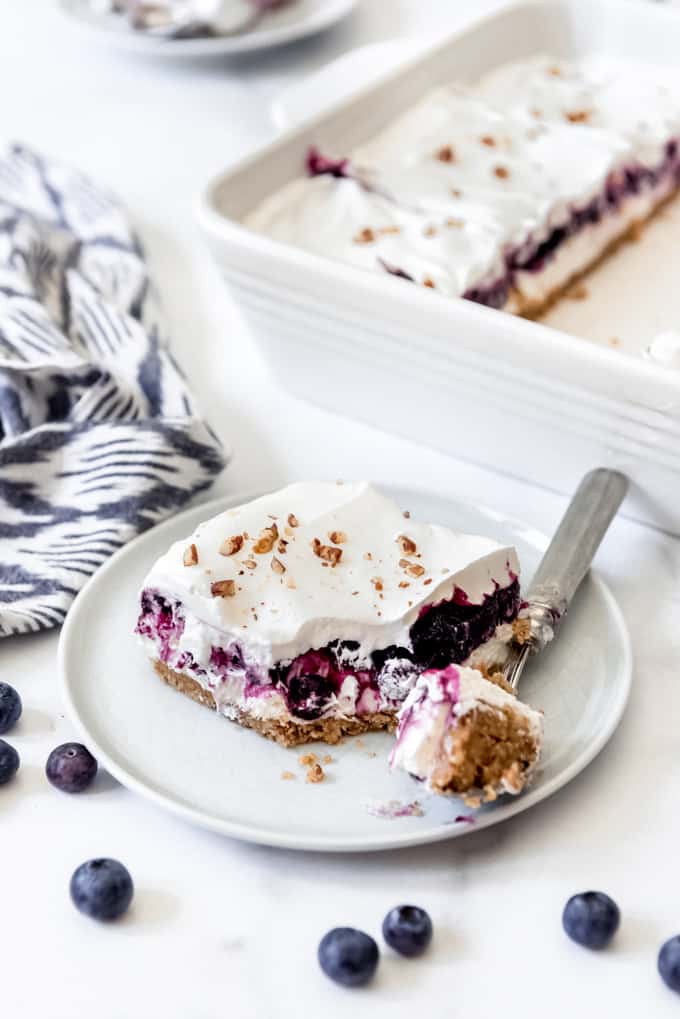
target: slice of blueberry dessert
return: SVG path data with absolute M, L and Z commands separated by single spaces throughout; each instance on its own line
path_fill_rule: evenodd
M 328 152 L 312 147 L 297 176 L 260 203 L 244 220 L 246 226 L 277 241 L 439 293 L 530 317 L 541 313 L 578 278 L 630 236 L 677 190 L 680 182 L 680 75 L 673 64 L 648 64 L 586 53 L 573 63 L 537 54 L 495 69 L 475 84 L 440 84 L 356 147 Z
M 235 721 L 287 746 L 320 739 L 333 744 L 345 735 L 395 727 L 397 712 L 423 671 L 463 662 L 493 671 L 502 665 L 516 629 L 520 626 L 519 566 L 515 550 L 483 537 L 458 534 L 443 526 L 418 523 L 370 484 L 300 483 L 219 514 L 169 550 L 152 568 L 143 585 L 136 630 L 159 675 L 170 685 Z
M 451 665 L 443 669 L 431 669 L 422 674 L 401 709 L 396 742 L 390 761 L 392 768 L 402 768 L 421 781 L 434 793 L 466 796 L 472 806 L 480 805 L 476 800 L 493 800 L 501 793 L 518 794 L 527 784 L 539 758 L 543 729 L 542 714 L 518 700 L 498 676 L 488 679 L 476 669 Z

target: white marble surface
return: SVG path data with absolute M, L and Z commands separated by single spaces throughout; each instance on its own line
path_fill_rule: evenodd
M 288 853 L 242 845 L 188 828 L 101 776 L 93 793 L 70 798 L 48 787 L 41 771 L 51 746 L 74 735 L 55 692 L 55 634 L 0 643 L 0 675 L 20 688 L 27 710 L 12 738 L 25 762 L 18 779 L 0 792 L 0 1006 L 3 1015 L 30 1019 L 178 1019 L 411 1016 L 415 1010 L 438 1017 L 650 1016 L 676 1016 L 679 1000 L 663 987 L 654 967 L 659 943 L 680 930 L 676 864 L 680 830 L 677 720 L 680 716 L 680 542 L 620 520 L 597 560 L 623 606 L 635 642 L 636 676 L 631 704 L 617 735 L 599 759 L 565 791 L 519 819 L 449 844 L 399 853 L 344 857 Z M 206 176 L 269 134 L 268 101 L 286 82 L 359 42 L 451 23 L 493 3 L 480 0 L 365 0 L 356 16 L 329 36 L 256 61 L 179 67 L 138 61 L 82 41 L 46 0 L 3 4 L 0 61 L 3 132 L 77 163 L 117 189 L 133 210 L 155 266 L 180 357 L 216 429 L 235 448 L 234 462 L 219 484 L 223 491 L 272 486 L 293 478 L 348 476 L 403 480 L 485 500 L 550 531 L 564 507 L 560 498 L 299 404 L 272 388 L 192 224 L 190 203 Z M 401 962 L 385 953 L 376 984 L 362 992 L 344 992 L 323 979 L 314 962 L 317 941 L 329 926 L 353 923 L 377 935 L 384 911 L 405 899 L 427 906 L 437 927 L 433 950 L 422 962 Z M 122 858 L 134 874 L 138 894 L 127 920 L 102 928 L 78 915 L 68 902 L 67 883 L 76 864 L 98 853 Z M 569 893 L 601 887 L 620 901 L 624 923 L 614 948 L 597 957 L 570 944 L 560 930 L 560 912 Z M 310 786 L 310 807 L 324 789 Z

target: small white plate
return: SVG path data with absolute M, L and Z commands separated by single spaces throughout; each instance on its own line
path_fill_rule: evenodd
M 152 56 L 175 58 L 195 58 L 244 53 L 277 46 L 298 40 L 325 30 L 349 14 L 356 5 L 357 0 L 300 0 L 267 13 L 254 29 L 243 34 L 219 38 L 165 39 L 131 29 L 123 16 L 99 12 L 93 9 L 90 0 L 58 0 L 62 11 L 72 19 L 75 24 L 91 33 L 101 40 L 119 48 Z
M 204 708 L 160 682 L 133 636 L 139 587 L 149 566 L 172 542 L 190 533 L 201 521 L 252 496 L 239 495 L 195 507 L 148 531 L 115 554 L 89 581 L 75 601 L 62 632 L 58 656 L 62 691 L 71 715 L 89 747 L 107 769 L 124 784 L 186 820 L 230 836 L 280 847 L 333 851 L 353 851 L 395 848 L 452 838 L 504 820 L 551 795 L 586 767 L 612 735 L 621 717 L 630 688 L 632 668 L 628 634 L 618 606 L 607 587 L 594 576 L 586 580 L 555 644 L 529 665 L 522 681 L 522 696 L 545 712 L 546 738 L 542 765 L 532 788 L 518 798 L 505 797 L 477 811 L 474 824 L 454 819 L 472 813 L 458 800 L 428 797 L 408 775 L 389 773 L 387 757 L 392 738 L 384 732 L 346 741 L 342 746 L 284 749 Z M 389 492 L 414 515 L 464 531 L 484 533 L 517 546 L 526 582 L 538 563 L 547 539 L 531 529 L 484 508 L 413 490 L 390 488 Z M 297 756 L 310 750 L 333 756 L 323 784 L 307 785 Z M 394 801 L 405 804 L 418 800 L 424 814 L 387 819 L 373 816 L 366 806 Z M 294 782 L 280 779 L 285 769 L 297 774 Z

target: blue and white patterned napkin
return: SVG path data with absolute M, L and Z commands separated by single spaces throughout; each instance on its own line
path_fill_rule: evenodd
M 142 250 L 115 197 L 71 169 L 48 161 L 25 147 L 16 146 L 0 157 L 0 636 L 29 632 L 60 625 L 74 596 L 90 574 L 117 548 L 209 486 L 225 462 L 219 441 L 198 415 L 185 382 L 170 354 Z

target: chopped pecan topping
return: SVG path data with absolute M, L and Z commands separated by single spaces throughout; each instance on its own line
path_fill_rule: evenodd
M 252 559 L 247 559 L 243 561 L 243 565 L 247 568 L 251 570 L 255 569 L 257 565 L 256 561 Z
M 462 192 L 460 189 L 456 188 L 450 188 L 450 193 L 453 197 L 458 198 L 462 197 Z
M 451 145 L 445 145 L 438 150 L 435 154 L 435 158 L 440 161 L 446 163 L 454 163 L 456 159 L 455 151 Z
M 398 585 L 399 588 L 402 589 L 408 588 L 411 584 L 407 581 L 400 581 Z
M 335 567 L 342 557 L 342 549 L 327 545 L 321 543 L 318 538 L 314 538 L 312 543 L 313 551 L 316 556 Z
M 402 534 L 397 537 L 396 541 L 399 546 L 401 552 L 405 555 L 412 555 L 416 553 L 417 549 L 416 543 L 411 539 L 405 535 Z
M 366 561 L 367 560 L 371 561 L 373 558 L 373 556 L 371 552 L 366 552 L 363 557 Z
M 463 228 L 466 222 L 462 219 L 453 217 L 449 217 L 446 221 L 446 226 L 452 228 Z
M 507 167 L 500 165 L 494 166 L 493 172 L 496 177 L 500 179 L 506 179 L 510 176 L 510 172 Z
M 438 232 L 436 225 L 430 224 L 424 228 L 423 232 L 424 236 L 428 237 L 432 237 L 436 236 Z
M 390 225 L 379 228 L 377 232 L 382 235 L 391 234 L 397 234 L 401 232 L 401 227 L 397 225 Z
M 229 579 L 213 582 L 211 585 L 211 595 L 214 597 L 233 597 L 236 592 L 236 585 L 234 580 Z
M 290 513 L 287 519 L 288 524 L 291 528 L 295 528 L 299 526 L 298 520 L 294 514 Z
M 426 287 L 434 289 L 436 288 L 436 286 L 434 282 L 431 278 L 427 277 L 429 278 L 424 279 L 423 284 Z
M 562 75 L 562 71 L 560 67 L 554 65 L 548 68 L 548 73 L 550 76 L 554 76 L 558 77 Z
M 289 577 L 286 583 L 288 588 L 293 590 L 297 588 L 297 586 L 293 578 Z
M 565 119 L 571 123 L 587 123 L 591 117 L 590 111 L 584 110 L 579 111 L 567 112 L 565 114 Z
M 279 574 L 283 574 L 286 569 L 284 565 L 279 559 L 274 556 L 271 561 L 271 568 L 275 573 Z
M 257 554 L 264 554 L 272 551 L 274 544 L 278 537 L 278 529 L 275 523 L 261 530 L 258 540 L 253 546 L 252 551 Z
M 363 244 L 375 243 L 376 237 L 375 233 L 371 228 L 367 227 L 359 231 L 359 233 L 355 235 L 353 239 L 354 243 Z
M 425 584 L 423 585 L 428 585 L 432 583 L 432 579 L 430 577 L 423 582 Z
M 280 538 L 277 544 L 277 551 L 281 554 L 286 554 L 288 542 L 284 538 Z
M 494 137 L 489 135 L 485 135 L 480 138 L 480 142 L 484 145 L 488 147 L 495 147 L 496 141 Z
M 238 552 L 243 547 L 244 539 L 241 534 L 228 537 L 221 545 L 219 549 L 220 554 L 224 556 L 230 556 Z
M 374 587 L 376 591 L 380 592 L 383 590 L 384 586 L 382 578 L 378 577 L 374 577 L 376 578 L 371 578 L 371 583 Z
M 317 762 L 318 758 L 317 758 L 316 754 L 310 752 L 304 754 L 299 757 L 299 763 L 303 766 L 309 766 Z
M 199 560 L 197 546 L 192 542 L 185 550 L 183 556 L 183 563 L 185 567 L 197 565 Z
M 403 513 L 404 518 L 409 519 L 410 519 L 411 513 L 410 515 L 410 511 L 406 510 L 404 510 Z
M 328 537 L 331 543 L 338 545 L 347 542 L 347 535 L 341 531 L 335 530 L 328 533 Z
M 281 780 L 295 780 L 295 774 L 287 770 L 281 771 Z
M 425 572 L 425 568 L 421 565 L 416 563 L 412 563 L 405 559 L 399 559 L 399 565 L 409 576 L 416 577 L 422 576 Z
M 543 111 L 533 106 L 530 110 L 530 115 L 536 119 L 541 119 L 543 116 Z

